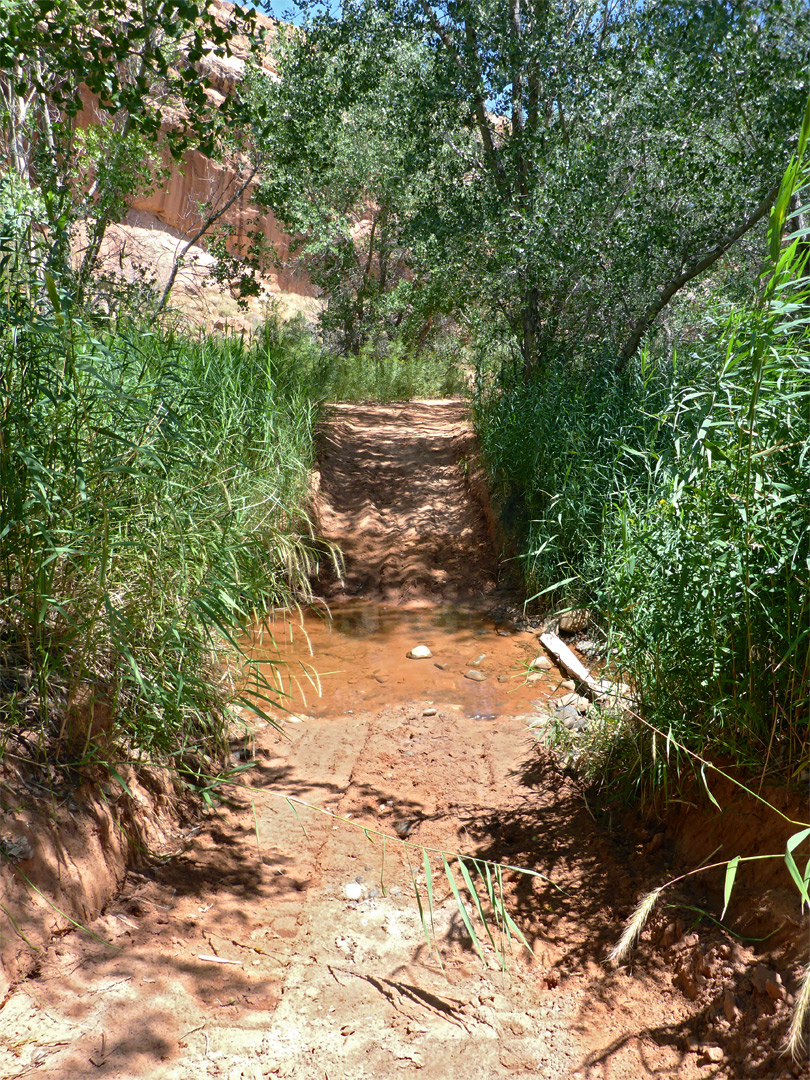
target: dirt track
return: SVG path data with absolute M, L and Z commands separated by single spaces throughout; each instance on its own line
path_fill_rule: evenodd
M 633 971 L 608 969 L 603 959 L 640 894 L 661 881 L 662 868 L 641 852 L 650 836 L 615 836 L 596 823 L 580 791 L 534 743 L 526 725 L 532 697 L 547 698 L 560 680 L 554 672 L 529 694 L 519 678 L 522 663 L 534 655 L 532 634 L 489 620 L 480 608 L 429 609 L 379 638 L 380 667 L 357 647 L 366 627 L 381 635 L 379 600 L 419 602 L 488 596 L 491 610 L 496 568 L 482 514 L 467 495 L 464 474 L 471 446 L 459 403 L 422 403 L 400 408 L 343 408 L 323 438 L 320 522 L 347 552 L 347 594 L 376 600 L 355 606 L 323 671 L 324 705 L 287 727 L 288 741 L 258 725 L 245 788 L 233 793 L 233 805 L 207 817 L 184 856 L 130 875 L 120 897 L 90 928 L 109 945 L 76 933 L 55 941 L 36 974 L 13 993 L 0 1014 L 0 1076 L 255 1080 L 356 1080 L 416 1075 L 437 1080 L 589 1078 L 799 1076 L 768 1048 L 774 1031 L 784 1030 L 785 1003 L 770 1003 L 770 1028 L 751 1032 L 761 1004 L 745 981 L 750 955 L 717 933 L 696 941 L 671 914 L 653 921 L 652 937 L 668 936 L 666 947 L 643 947 Z M 516 948 L 507 973 L 499 973 L 491 947 L 486 971 L 475 955 L 450 891 L 437 872 L 436 927 L 444 974 L 426 944 L 413 894 L 414 876 L 423 893 L 421 844 L 535 869 L 547 877 L 509 877 L 510 909 L 532 944 L 534 957 Z M 417 627 L 435 654 L 429 661 L 405 659 Z M 700 981 L 693 999 L 673 983 L 673 975 L 691 965 Z M 740 1005 L 740 1020 L 731 1024 L 722 1014 L 726 992 Z M 285 794 L 333 813 L 348 823 L 284 802 Z M 359 826 L 387 833 L 393 839 L 372 843 Z M 396 822 L 408 830 L 409 850 L 396 840 Z M 487 677 L 479 684 L 465 676 L 475 668 Z

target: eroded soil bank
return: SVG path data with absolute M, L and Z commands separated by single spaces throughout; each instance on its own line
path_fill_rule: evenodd
M 683 893 L 654 917 L 631 967 L 611 969 L 604 959 L 641 894 L 667 878 L 672 839 L 662 821 L 620 825 L 604 819 L 531 734 L 535 705 L 558 693 L 563 676 L 554 669 L 525 684 L 526 665 L 537 655 L 537 639 L 495 587 L 498 567 L 485 505 L 469 490 L 475 451 L 460 402 L 420 403 L 395 407 L 341 407 L 324 431 L 318 516 L 323 532 L 344 547 L 346 581 L 323 584 L 335 620 L 278 618 L 255 643 L 291 695 L 279 718 L 285 738 L 253 716 L 234 740 L 234 763 L 252 764 L 217 812 L 207 815 L 185 854 L 128 875 L 118 897 L 89 928 L 98 937 L 69 933 L 44 951 L 37 972 L 13 991 L 0 1011 L 0 1076 L 264 1080 L 357 1080 L 419 1075 L 437 1080 L 494 1080 L 498 1078 L 783 1077 L 804 1074 L 776 1051 L 786 1027 L 801 928 L 791 922 L 758 952 L 695 914 L 701 897 Z M 435 950 L 426 943 L 413 889 L 427 897 L 422 845 L 536 870 L 535 876 L 504 875 L 509 906 L 534 952 L 514 946 L 505 973 L 483 931 L 485 964 L 480 963 L 433 850 Z M 432 656 L 413 661 L 405 655 L 416 644 L 427 644 Z M 282 652 L 268 652 L 272 634 Z

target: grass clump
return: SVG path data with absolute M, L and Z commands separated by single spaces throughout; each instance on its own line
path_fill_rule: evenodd
M 0 585 L 1 745 L 4 755 L 60 765 L 134 755 L 178 763 L 192 750 L 209 755 L 223 746 L 226 704 L 235 692 L 221 665 L 252 618 L 271 605 L 305 597 L 316 557 L 304 510 L 317 409 L 303 391 L 277 378 L 273 358 L 261 342 L 250 348 L 239 338 L 194 338 L 125 320 L 110 325 L 74 310 L 49 277 L 42 296 L 30 301 L 19 292 L 0 314 Z
M 369 402 L 386 403 L 422 398 L 446 398 L 463 394 L 466 389 L 466 354 L 463 344 L 450 333 L 418 348 L 413 348 L 400 338 L 364 346 L 357 354 L 336 352 L 322 346 L 306 329 L 301 320 L 283 325 L 272 319 L 263 332 L 263 338 L 279 367 L 315 400 L 321 402 Z M 288 366 L 290 340 L 296 341 L 295 368 Z

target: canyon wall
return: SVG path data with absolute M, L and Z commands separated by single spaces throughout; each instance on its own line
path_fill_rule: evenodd
M 238 162 L 217 162 L 192 149 L 177 163 L 166 150 L 163 155 L 164 176 L 155 188 L 131 200 L 130 209 L 123 221 L 109 227 L 101 252 L 104 269 L 132 281 L 140 276 L 153 282 L 159 290 L 165 284 L 178 254 L 203 225 L 202 207 L 218 208 L 226 204 L 243 182 L 238 173 Z M 259 209 L 251 199 L 255 184 L 251 184 L 225 213 L 220 221 L 232 230 L 226 245 L 232 254 L 243 254 L 257 232 L 275 252 L 275 260 L 267 259 L 261 273 L 265 297 L 250 299 L 246 313 L 210 277 L 217 261 L 206 249 L 205 236 L 187 252 L 173 289 L 171 302 L 197 323 L 220 329 L 226 325 L 249 329 L 261 320 L 268 299 L 275 299 L 282 316 L 300 312 L 309 318 L 318 310 L 317 294 L 306 274 L 288 263 L 290 240 L 272 214 Z M 232 56 L 209 54 L 197 66 L 212 84 L 207 93 L 213 107 L 217 107 L 242 79 L 250 43 L 236 34 L 231 39 Z M 88 124 L 100 119 L 95 101 L 87 98 L 81 122 Z M 230 23 L 233 5 L 216 0 L 217 15 L 226 26 Z M 279 78 L 272 55 L 268 52 L 261 63 L 270 78 Z M 271 37 L 277 21 L 257 13 L 257 23 Z

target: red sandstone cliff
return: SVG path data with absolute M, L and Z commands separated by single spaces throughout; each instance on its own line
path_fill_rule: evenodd
M 202 225 L 201 206 L 218 207 L 227 202 L 241 184 L 236 162 L 215 162 L 197 151 L 186 152 L 181 163 L 174 162 L 167 151 L 163 156 L 167 176 L 152 190 L 132 200 L 129 212 L 121 223 L 109 226 L 102 250 L 103 265 L 133 281 L 140 272 L 160 288 L 165 284 L 177 256 Z M 264 299 L 251 301 L 247 313 L 239 311 L 234 301 L 213 284 L 209 272 L 215 260 L 205 249 L 205 236 L 187 252 L 172 291 L 171 303 L 200 323 L 220 329 L 225 323 L 246 328 L 260 321 L 267 298 L 276 298 L 283 314 L 301 311 L 311 315 L 317 307 L 314 290 L 306 275 L 286 265 L 290 240 L 271 213 L 259 210 L 250 200 L 254 185 L 249 185 L 220 220 L 232 230 L 227 246 L 233 254 L 244 253 L 254 232 L 259 232 L 276 253 L 281 266 L 269 263 L 263 268 Z M 243 76 L 250 43 L 237 34 L 231 40 L 232 56 L 208 55 L 199 63 L 212 85 L 208 93 L 214 107 L 236 88 Z M 234 6 L 221 0 L 213 0 L 219 17 L 228 26 Z M 271 35 L 278 22 L 257 13 L 257 23 Z M 270 78 L 278 78 L 272 55 L 267 53 L 262 64 Z M 92 123 L 99 113 L 90 99 L 85 106 L 86 121 Z

